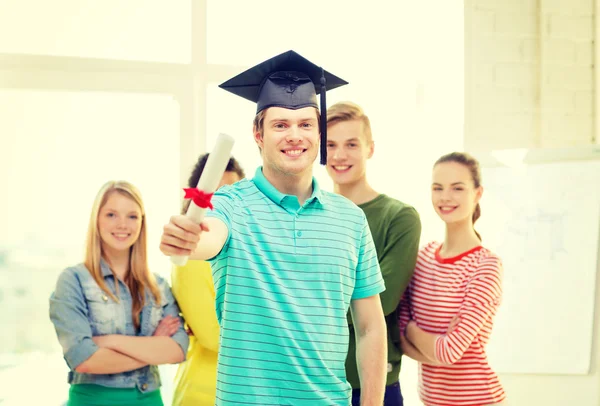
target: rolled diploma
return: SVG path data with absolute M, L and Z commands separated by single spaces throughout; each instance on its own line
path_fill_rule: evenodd
M 214 193 L 218 186 L 229 161 L 234 143 L 234 138 L 224 133 L 220 133 L 217 139 L 216 144 L 213 150 L 209 155 L 204 169 L 197 185 L 197 189 L 205 193 Z M 205 213 L 205 209 L 197 206 L 192 200 L 187 211 L 186 215 L 199 225 L 204 218 Z M 187 263 L 188 256 L 172 256 L 171 261 L 174 265 L 183 266 Z

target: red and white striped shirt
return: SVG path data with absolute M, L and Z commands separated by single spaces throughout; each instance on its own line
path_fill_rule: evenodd
M 485 351 L 492 329 L 493 319 L 501 299 L 502 264 L 500 258 L 485 248 L 477 247 L 453 258 L 442 258 L 438 255 L 442 243 L 432 242 L 420 250 L 414 275 L 400 306 L 400 327 L 402 332 L 409 320 L 415 320 L 418 326 L 427 332 L 440 335 L 436 342 L 435 354 L 440 366 L 419 363 L 419 391 L 422 402 L 427 406 L 479 406 L 497 403 L 505 399 L 505 394 L 497 376 L 489 365 Z M 449 324 L 456 315 L 460 320 L 453 330 L 448 333 Z

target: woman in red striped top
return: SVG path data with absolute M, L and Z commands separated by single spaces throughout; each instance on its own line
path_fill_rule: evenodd
M 476 406 L 504 404 L 505 394 L 497 376 L 488 364 L 485 347 L 490 337 L 494 316 L 501 300 L 502 263 L 498 256 L 481 246 L 481 238 L 472 225 L 480 215 L 479 201 L 483 192 L 478 161 L 467 154 L 453 153 L 441 157 L 433 167 L 432 200 L 435 211 L 446 224 L 445 242 L 430 242 L 419 253 L 415 272 L 406 294 L 400 305 L 400 328 L 403 333 L 401 340 L 404 354 L 419 362 L 419 391 L 422 402 L 428 406 L 452 406 L 465 405 Z

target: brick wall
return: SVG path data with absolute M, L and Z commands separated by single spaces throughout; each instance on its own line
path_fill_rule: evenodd
M 465 0 L 465 71 L 465 142 L 467 150 L 484 150 L 510 148 L 558 147 L 585 145 L 594 143 L 594 73 L 593 68 L 594 0 Z
M 595 5 L 593 0 L 465 0 L 465 148 L 477 155 L 494 149 L 567 147 L 589 145 L 596 142 L 594 131 L 594 69 Z M 600 347 L 594 344 L 592 358 L 592 369 L 589 374 L 579 376 L 502 374 L 500 378 L 507 391 L 509 404 L 519 406 L 539 405 L 552 406 L 574 405 L 581 406 L 595 406 L 600 404 Z M 595 316 L 595 324 L 600 326 L 600 313 Z

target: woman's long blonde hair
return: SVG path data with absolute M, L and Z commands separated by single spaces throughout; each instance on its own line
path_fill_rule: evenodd
M 124 281 L 129 288 L 132 298 L 132 311 L 134 324 L 137 330 L 140 325 L 140 313 L 146 302 L 146 288 L 150 291 L 156 302 L 160 304 L 160 292 L 156 280 L 149 270 L 147 262 L 147 239 L 145 211 L 141 195 L 137 188 L 128 182 L 124 181 L 109 181 L 103 185 L 97 195 L 92 208 L 87 235 L 85 265 L 100 288 L 113 300 L 118 301 L 117 297 L 110 291 L 103 278 L 101 267 L 101 259 L 104 255 L 102 249 L 101 238 L 98 228 L 98 218 L 100 211 L 112 194 L 118 193 L 133 200 L 139 207 L 141 212 L 141 230 L 138 238 L 130 249 L 129 271 Z M 118 294 L 118 280 L 113 270 L 115 282 L 115 290 Z

